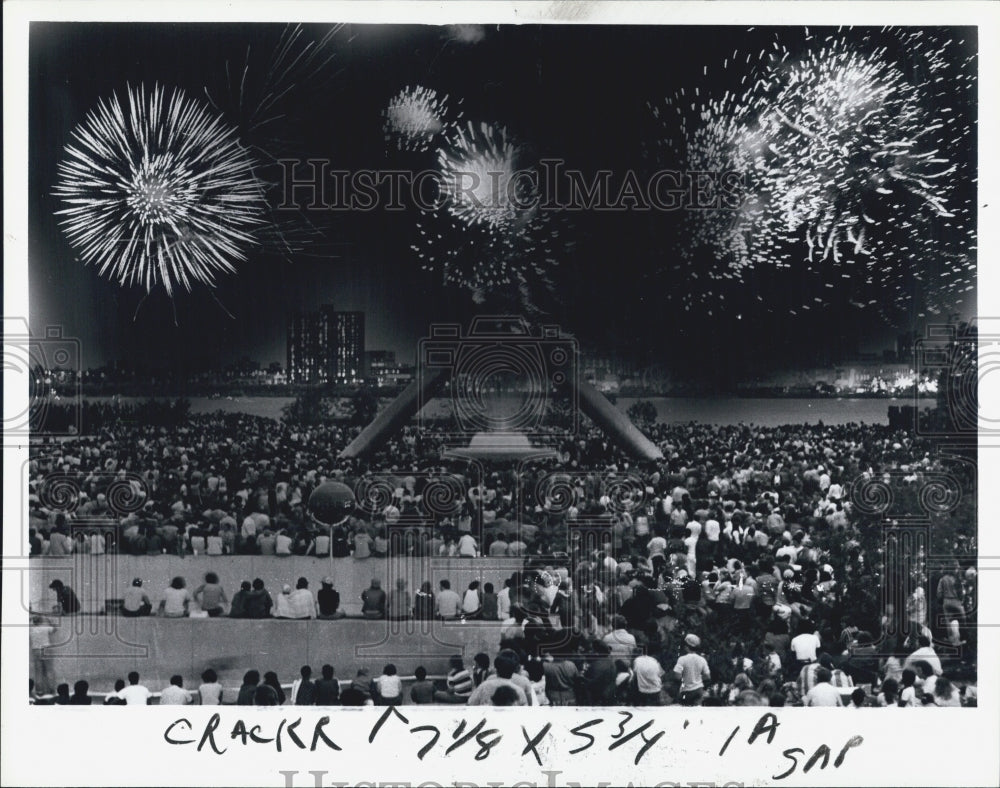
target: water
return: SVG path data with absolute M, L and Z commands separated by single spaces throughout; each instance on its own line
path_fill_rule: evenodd
M 870 424 L 888 424 L 888 407 L 914 404 L 910 398 L 862 399 L 840 398 L 812 398 L 662 397 L 648 399 L 656 407 L 659 420 L 668 423 L 685 423 L 691 421 L 721 425 L 749 423 L 770 427 L 785 424 L 823 423 L 833 425 L 854 422 Z M 190 399 L 192 413 L 239 412 L 280 420 L 282 407 L 294 400 L 290 397 L 256 397 L 222 398 L 195 397 Z M 624 413 L 638 398 L 618 398 L 616 405 Z M 922 399 L 917 402 L 921 409 L 935 406 L 933 399 Z M 92 397 L 97 401 L 110 401 L 109 397 Z M 122 401 L 139 401 L 132 398 L 122 398 Z

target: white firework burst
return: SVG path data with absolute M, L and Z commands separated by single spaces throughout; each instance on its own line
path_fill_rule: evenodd
M 255 230 L 259 227 L 264 208 L 261 188 L 254 174 L 253 162 L 237 140 L 236 132 L 201 102 L 188 98 L 179 88 L 167 96 L 161 85 L 147 91 L 145 87 L 127 88 L 125 103 L 116 94 L 100 103 L 73 132 L 73 142 L 66 146 L 66 157 L 58 166 L 59 181 L 53 192 L 66 206 L 56 213 L 68 241 L 85 263 L 97 266 L 99 273 L 125 286 L 141 285 L 148 293 L 161 284 L 171 297 L 178 286 L 190 291 L 194 282 L 213 287 L 218 273 L 234 274 L 236 265 L 256 243 Z

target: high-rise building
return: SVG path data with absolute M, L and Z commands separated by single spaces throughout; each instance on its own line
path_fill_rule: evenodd
M 315 313 L 298 312 L 289 320 L 287 338 L 287 372 L 289 383 L 356 382 L 363 378 L 364 346 L 364 312 L 337 312 L 332 305 L 324 305 Z
M 365 342 L 365 317 L 363 312 L 354 312 L 334 312 L 331 326 L 332 342 L 332 355 L 331 377 L 338 382 L 357 382 L 364 378 Z

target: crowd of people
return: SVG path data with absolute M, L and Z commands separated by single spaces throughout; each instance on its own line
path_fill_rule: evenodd
M 665 459 L 640 465 L 626 457 L 595 427 L 559 444 L 557 458 L 524 466 L 492 465 L 480 476 L 474 466 L 443 465 L 434 434 L 407 427 L 378 452 L 362 461 L 336 458 L 354 433 L 336 425 L 297 427 L 261 418 L 221 414 L 190 417 L 187 426 L 171 429 L 122 423 L 112 433 L 34 444 L 30 468 L 30 535 L 33 553 L 52 556 L 115 551 L 138 555 L 183 554 L 327 555 L 358 560 L 393 554 L 516 557 L 524 566 L 500 588 L 432 589 L 427 581 L 417 590 L 375 582 L 361 594 L 366 618 L 484 617 L 498 622 L 504 659 L 519 655 L 512 675 L 539 673 L 574 702 L 609 702 L 620 695 L 581 690 L 566 662 L 574 663 L 577 675 L 626 675 L 631 700 L 711 703 L 751 698 L 803 701 L 817 685 L 836 686 L 841 677 L 900 696 L 913 686 L 925 698 L 943 670 L 968 671 L 975 596 L 975 522 L 955 522 L 949 547 L 957 559 L 934 580 L 885 576 L 907 588 L 905 609 L 856 610 L 844 604 L 847 593 L 880 559 L 864 541 L 861 525 L 868 510 L 853 492 L 870 482 L 915 488 L 941 471 L 943 461 L 928 438 L 878 425 L 757 427 L 659 424 L 649 430 Z M 179 577 L 163 592 L 159 611 L 168 616 L 188 615 L 193 601 L 206 616 L 318 618 L 343 617 L 333 576 L 325 578 L 314 597 L 306 577 L 272 595 L 259 580 L 245 582 L 231 596 L 210 573 L 192 594 Z M 344 522 L 330 528 L 309 513 L 309 494 L 326 480 L 341 480 L 358 492 L 357 507 Z M 930 660 L 933 676 L 915 676 L 921 666 L 904 663 L 925 641 L 948 644 L 948 655 Z M 123 615 L 152 613 L 153 602 L 138 584 L 125 601 Z M 975 470 L 960 475 L 961 495 L 974 497 Z M 457 494 L 440 495 L 442 476 Z
M 173 675 L 167 685 L 155 692 L 141 682 L 138 671 L 116 681 L 113 689 L 91 695 L 88 680 L 58 684 L 53 694 L 44 694 L 33 679 L 29 683 L 29 702 L 41 705 L 145 705 L 230 704 L 252 706 L 344 706 L 422 704 L 486 706 L 655 706 L 679 704 L 685 706 L 925 707 L 976 706 L 976 686 L 954 683 L 941 672 L 941 662 L 925 638 L 903 662 L 890 654 L 869 675 L 847 651 L 835 655 L 810 644 L 807 650 L 819 659 L 793 661 L 794 671 L 784 671 L 773 647 L 765 648 L 758 662 L 739 653 L 714 665 L 702 653 L 700 637 L 690 632 L 681 637 L 681 654 L 667 663 L 647 641 L 642 645 L 623 627 L 597 639 L 524 650 L 525 640 L 506 629 L 495 657 L 480 651 L 469 664 L 460 654 L 450 658 L 446 675 L 431 676 L 423 665 L 417 666 L 412 676 L 401 676 L 395 664 L 388 663 L 376 677 L 363 667 L 349 677 L 339 678 L 333 665 L 324 664 L 316 677 L 310 665 L 302 665 L 294 682 L 283 683 L 275 671 L 247 670 L 238 689 L 232 686 L 228 697 L 215 669 L 205 668 L 195 689 L 187 689 L 183 675 Z M 805 643 L 816 635 L 805 631 L 792 640 Z M 791 654 L 801 653 L 801 646 L 792 646 Z M 855 677 L 872 679 L 860 685 Z

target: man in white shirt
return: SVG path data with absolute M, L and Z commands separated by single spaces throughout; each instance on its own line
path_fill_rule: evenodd
M 436 600 L 438 616 L 443 619 L 453 619 L 458 617 L 461 602 L 461 598 L 456 592 L 451 589 L 450 581 L 443 578 L 440 582 L 440 590 Z
M 918 649 L 909 655 L 904 662 L 903 668 L 913 668 L 915 663 L 922 660 L 927 662 L 933 670 L 935 675 L 938 676 L 942 674 L 942 667 L 940 659 L 931 645 L 930 639 L 924 635 L 918 636 Z
M 608 645 L 611 650 L 613 657 L 631 657 L 635 650 L 637 643 L 635 638 L 627 629 L 627 622 L 625 618 L 619 614 L 613 617 L 613 630 L 604 636 L 603 641 Z
M 468 533 L 461 535 L 458 544 L 458 554 L 462 557 L 476 557 L 478 553 L 478 547 L 474 538 Z
M 633 668 L 636 678 L 638 694 L 638 705 L 645 706 L 662 705 L 661 693 L 662 689 L 662 677 L 665 671 L 660 663 L 656 658 L 646 655 L 638 655 L 633 662 Z
M 684 637 L 685 653 L 677 661 L 674 668 L 674 674 L 680 681 L 680 705 L 691 706 L 700 705 L 704 694 L 704 682 L 710 680 L 711 674 L 707 661 L 697 650 L 700 646 L 700 638 L 692 632 Z
M 843 705 L 839 690 L 830 684 L 831 671 L 823 666 L 817 670 L 816 683 L 809 691 L 803 699 L 805 706 L 841 707 Z
M 817 657 L 817 652 L 821 645 L 820 639 L 816 633 L 812 632 L 802 632 L 791 640 L 790 647 L 794 654 L 796 660 L 802 665 L 809 664 L 816 661 Z
M 191 693 L 183 688 L 183 680 L 181 675 L 173 675 L 170 680 L 170 685 L 160 692 L 160 705 L 186 705 L 192 702 Z
M 116 693 L 117 697 L 125 701 L 125 705 L 148 705 L 151 695 L 150 691 L 146 687 L 139 684 L 140 677 L 138 672 L 133 671 L 128 674 L 129 685 Z

